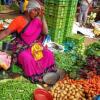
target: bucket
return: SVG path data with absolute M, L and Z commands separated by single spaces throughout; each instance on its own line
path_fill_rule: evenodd
M 36 89 L 34 92 L 34 99 L 37 100 L 53 100 L 53 98 L 51 94 L 47 91 L 43 89 Z

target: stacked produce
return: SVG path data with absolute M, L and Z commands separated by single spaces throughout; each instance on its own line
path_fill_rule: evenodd
M 5 5 L 0 5 L 0 12 L 5 11 L 3 10 L 7 10 L 7 7 L 3 6 Z
M 17 3 L 15 2 L 16 3 L 12 3 L 10 7 L 12 10 L 18 11 L 19 9 L 19 7 Z
M 60 52 L 55 53 L 55 57 L 57 66 L 61 69 L 63 69 L 69 74 L 71 78 L 79 78 L 78 75 L 79 77 L 78 71 L 79 73 L 80 67 L 81 69 L 84 65 L 86 61 L 85 58 L 84 54 L 85 48 L 84 43 L 83 45 L 84 40 L 83 36 L 82 38 L 78 38 L 81 36 L 76 36 L 75 38 L 74 34 L 72 37 L 69 37 L 65 38 L 64 44 L 65 52 L 62 53 Z
M 83 78 L 88 78 L 92 77 L 92 74 L 95 74 L 100 75 L 100 57 L 90 56 L 88 58 L 87 56 L 86 64 L 81 70 L 80 68 L 80 73 L 79 73 L 82 79 Z
M 100 39 L 99 41 L 92 44 L 87 47 L 85 54 L 88 56 L 96 56 L 100 57 Z
M 91 12 L 91 13 L 87 18 L 86 25 L 88 26 L 92 26 L 92 23 L 95 22 L 96 14 L 96 13 Z
M 94 22 L 93 21 L 92 25 L 94 29 L 93 30 L 94 35 L 95 33 L 95 36 L 100 36 L 100 23 Z
M 4 29 L 2 22 L 1 24 L 0 22 L 0 31 Z
M 94 96 L 99 95 L 100 93 L 100 76 L 98 76 L 94 74 L 93 76 L 92 74 L 92 78 L 88 79 L 82 79 L 77 81 L 77 84 L 81 84 L 83 87 L 86 94 L 86 96 L 87 100 L 92 100 Z
M 0 91 L 1 91 L 0 95 L 0 99 L 3 100 L 33 100 L 33 94 L 32 94 L 35 89 L 36 89 L 36 85 L 33 84 L 23 78 L 18 78 L 20 79 L 11 80 L 13 79 L 1 80 L 0 83 Z
M 81 44 L 79 44 L 76 48 L 76 52 L 81 55 L 84 55 L 85 49 L 85 44 L 83 43 Z
M 51 89 L 51 94 L 53 95 L 54 99 L 55 100 L 68 100 L 66 99 L 71 100 L 92 100 L 93 98 L 94 97 L 99 94 L 100 94 L 100 76 L 98 76 L 94 75 L 91 79 L 87 79 L 75 80 L 71 79 L 68 77 L 67 77 L 61 81 L 57 82 Z
M 74 34 L 76 35 L 72 35 L 68 37 L 68 35 L 64 40 L 64 42 L 65 52 L 69 52 L 73 50 L 75 52 L 79 55 L 82 55 L 83 57 L 85 50 L 84 39 L 85 38 L 79 35 Z
M 96 42 L 88 46 L 85 52 L 85 53 L 87 57 L 86 58 L 86 62 L 83 68 L 81 70 L 80 68 L 80 73 L 79 73 L 81 78 L 88 78 L 92 77 L 92 74 L 95 74 L 100 75 L 100 41 Z
M 86 100 L 85 97 L 84 90 L 81 85 L 77 85 L 75 84 L 71 81 L 67 79 L 62 80 L 64 81 L 60 81 L 53 86 L 53 88 L 51 88 L 51 94 L 53 95 L 54 99 L 52 100 Z
M 82 66 L 84 62 L 83 58 L 75 52 L 73 50 L 72 52 L 64 53 L 59 52 L 55 53 L 55 57 L 57 66 L 61 69 L 63 69 L 69 74 L 71 78 L 78 78 L 78 72 Z

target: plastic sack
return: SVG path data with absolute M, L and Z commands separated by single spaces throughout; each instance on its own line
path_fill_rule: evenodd
M 10 67 L 11 61 L 11 55 L 10 57 L 7 53 L 3 52 L 0 51 L 0 67 L 4 69 L 5 70 L 6 70 Z

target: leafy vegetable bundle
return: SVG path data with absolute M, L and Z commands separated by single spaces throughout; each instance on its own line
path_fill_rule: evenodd
M 82 57 L 80 55 L 76 54 L 76 52 L 63 53 L 57 52 L 55 55 L 56 63 L 59 68 L 63 69 L 67 72 L 68 72 L 71 78 L 76 78 L 77 77 L 77 73 L 81 67 L 84 67 L 82 66 L 84 62 L 82 61 L 84 61 Z
M 30 81 L 24 80 L 11 80 L 13 79 L 9 80 L 10 79 L 6 80 L 0 81 L 0 100 L 32 100 L 33 99 L 32 95 L 33 96 L 32 94 L 34 90 L 35 88 L 36 90 L 36 85 L 29 82 Z
M 100 39 L 99 41 L 92 44 L 88 46 L 85 52 L 86 55 L 89 56 L 99 56 L 100 58 Z

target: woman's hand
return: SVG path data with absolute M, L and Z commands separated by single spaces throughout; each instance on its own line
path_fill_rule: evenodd
M 11 56 L 4 52 L 1 52 L 0 50 L 0 67 L 4 69 L 5 70 L 6 70 L 10 67 L 11 61 Z
M 36 8 L 38 9 L 36 9 L 37 13 L 37 17 L 38 16 L 42 19 L 45 13 L 45 9 L 42 5 L 41 8 L 41 9 Z

